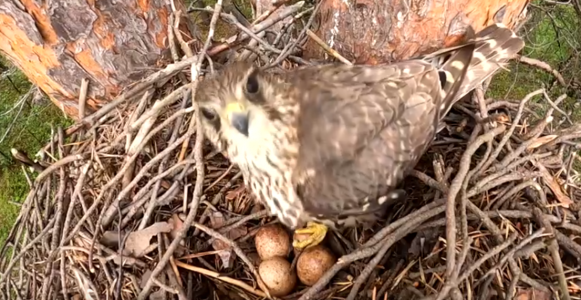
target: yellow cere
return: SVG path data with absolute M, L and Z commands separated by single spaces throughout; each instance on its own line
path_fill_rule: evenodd
M 244 110 L 244 106 L 241 103 L 237 102 L 230 102 L 226 107 L 226 113 L 228 114 L 241 112 Z

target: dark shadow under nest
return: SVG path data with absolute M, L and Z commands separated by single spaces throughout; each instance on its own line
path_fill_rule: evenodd
M 266 295 L 258 283 L 252 235 L 263 225 L 275 222 L 241 187 L 242 179 L 236 168 L 199 138 L 190 91 L 196 85 L 188 71 L 192 64 L 200 68 L 201 62 L 193 55 L 176 62 L 136 84 L 113 102 L 68 129 L 56 129 L 51 141 L 43 150 L 43 171 L 30 182 L 31 190 L 2 251 L 0 266 L 0 295 L 7 299 L 106 299 L 258 299 Z M 573 166 L 579 164 L 578 152 L 581 125 L 564 122 L 558 127 L 554 126 L 562 115 L 552 107 L 543 116 L 535 116 L 531 99 L 536 97 L 557 106 L 565 97 L 552 101 L 543 90 L 537 90 L 521 101 L 488 101 L 479 93 L 457 105 L 447 119 L 447 124 L 404 185 L 408 195 L 408 201 L 393 204 L 384 223 L 367 230 L 346 230 L 340 238 L 328 238 L 330 246 L 341 259 L 311 288 L 299 284 L 287 299 L 494 299 L 581 299 L 579 260 L 581 256 L 579 200 L 578 175 Z M 256 48 L 256 41 L 253 50 L 260 56 L 281 57 L 281 53 Z M 228 49 L 223 43 L 207 49 L 210 57 Z M 287 55 L 283 65 L 290 67 L 300 60 Z M 239 41 L 255 41 L 248 34 Z

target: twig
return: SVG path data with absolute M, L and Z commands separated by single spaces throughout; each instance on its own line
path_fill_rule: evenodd
M 503 265 L 505 264 L 507 260 L 512 259 L 520 249 L 524 248 L 526 245 L 530 243 L 535 239 L 542 236 L 543 234 L 543 230 L 541 229 L 534 232 L 530 235 L 523 239 L 519 244 L 514 247 L 507 253 L 504 256 L 495 266 L 491 268 L 483 275 L 481 280 L 491 275 Z
M 131 123 L 128 129 L 131 131 L 139 130 L 143 123 L 150 119 L 155 119 L 162 111 L 162 109 L 172 104 L 176 101 L 180 99 L 186 93 L 191 91 L 192 84 L 185 84 L 172 92 L 161 100 L 155 102 L 152 108 L 139 117 L 135 122 Z M 140 145 L 141 141 L 132 143 L 135 145 Z
M 4 279 L 9 273 L 19 259 L 26 254 L 26 252 L 42 239 L 51 231 L 55 223 L 56 219 L 52 218 L 40 234 L 33 239 L 30 243 L 23 247 L 17 255 L 10 261 L 9 265 L 5 268 L 5 272 L 2 274 L 0 274 L 0 282 L 4 280 Z
M 529 219 L 533 217 L 532 212 L 525 211 L 509 210 L 485 211 L 480 210 L 479 213 L 471 214 L 467 216 L 469 220 L 478 220 L 482 218 L 502 218 L 525 219 Z M 569 224 L 567 223 L 563 224 L 563 220 L 553 215 L 547 215 L 547 214 L 543 216 L 552 223 L 556 224 L 564 228 L 571 230 L 580 230 L 573 227 L 577 225 Z M 445 225 L 445 219 L 440 219 L 438 220 L 429 222 L 421 226 L 418 230 L 424 230 L 427 228 L 436 227 Z M 470 201 L 467 208 L 472 210 L 474 208 L 478 208 L 474 205 Z
M 147 171 L 154 166 L 159 161 L 180 145 L 184 141 L 194 134 L 193 130 L 187 132 L 173 143 L 169 145 L 161 152 L 148 162 L 133 179 L 117 196 L 114 201 L 104 212 L 102 220 L 102 226 L 108 226 L 115 214 L 117 207 L 122 199 L 126 197 L 126 196 L 142 177 L 146 175 Z M 128 158 L 126 162 L 113 179 L 106 184 L 102 189 L 96 200 L 101 200 L 104 196 L 106 191 L 107 191 L 113 186 L 117 184 L 119 180 L 123 177 L 126 171 L 131 167 L 133 163 L 138 157 L 140 151 L 136 150 L 135 154 Z M 143 141 L 138 148 L 143 148 L 145 145 L 155 134 L 163 129 L 165 125 L 174 119 L 169 118 L 163 122 L 163 123 L 147 134 Z
M 537 168 L 538 168 L 544 182 L 549 187 L 563 207 L 568 207 L 572 204 L 574 204 L 570 197 L 569 197 L 561 190 L 561 186 L 555 181 L 553 177 L 549 172 L 542 164 L 535 160 L 532 160 L 531 163 Z
M 167 30 L 168 38 L 168 42 L 170 50 L 171 55 L 174 62 L 178 62 L 179 60 L 179 56 L 175 42 L 174 28 L 178 26 L 168 26 Z M 174 24 L 175 20 L 175 16 L 176 14 L 177 13 L 173 12 L 168 16 L 168 24 Z
M 186 234 L 194 220 L 197 213 L 197 208 L 203 188 L 203 183 L 205 171 L 203 167 L 197 167 L 197 176 L 194 189 L 194 194 L 190 206 L 190 210 L 182 227 L 177 233 L 177 235 L 168 248 L 160 261 L 152 272 L 143 289 L 138 296 L 138 300 L 144 300 L 148 296 L 153 283 L 151 279 L 157 277 L 171 258 L 173 253 Z M 202 125 L 199 111 L 197 108 L 194 115 L 197 121 L 196 138 L 194 149 L 196 164 L 203 164 L 202 144 L 204 139 Z M 210 44 L 210 42 L 214 34 L 216 25 L 222 5 L 222 0 L 218 0 L 215 6 L 215 11 L 212 16 L 208 35 L 201 53 L 205 54 Z M 203 59 L 199 59 L 195 66 L 191 64 L 192 80 L 194 80 L 192 90 L 192 101 L 195 105 L 195 97 L 201 66 Z
M 307 30 L 309 29 L 315 18 L 318 14 L 318 12 L 321 6 L 322 2 L 318 1 L 316 5 L 314 10 L 313 10 L 312 14 L 304 28 L 301 31 L 295 41 L 291 44 L 287 44 L 281 54 L 277 57 L 275 61 L 270 64 L 269 64 L 267 68 L 269 68 L 277 65 L 283 61 L 297 45 L 301 39 L 303 39 L 305 35 Z
M 173 26 L 173 31 L 179 43 L 182 50 L 186 55 L 187 58 L 195 56 L 187 43 L 183 38 L 181 33 L 179 29 L 180 20 L 181 16 L 181 10 L 180 12 L 179 10 L 175 12 L 175 23 L 167 23 L 171 26 Z
M 53 281 L 54 260 L 58 253 L 58 249 L 60 234 L 62 233 L 61 228 L 61 223 L 63 220 L 66 210 L 63 201 L 67 181 L 66 181 L 64 168 L 60 168 L 60 182 L 55 201 L 57 206 L 56 209 L 55 224 L 53 229 L 53 233 L 51 237 L 51 251 L 46 261 L 48 276 L 46 276 L 43 283 L 42 294 L 42 298 L 43 300 L 47 299 L 49 292 L 48 293 L 49 284 Z M 65 286 L 66 282 L 64 280 L 61 284 Z M 63 142 L 59 139 L 59 144 Z
M 564 234 L 556 230 L 554 231 L 555 235 L 559 245 L 563 246 L 563 248 L 573 255 L 579 260 L 581 260 L 581 245 L 580 245 L 572 240 Z M 546 219 L 550 219 L 545 215 L 544 218 Z
M 562 261 L 559 252 L 559 248 L 553 228 L 543 215 L 539 208 L 533 208 L 533 213 L 538 223 L 543 227 L 545 231 L 551 235 L 548 242 L 548 248 L 552 255 L 553 261 L 558 277 L 559 284 L 561 292 L 561 299 L 570 300 L 571 298 L 570 293 L 569 295 L 568 287 L 564 272 Z
M 158 280 L 155 278 L 153 278 L 152 281 L 159 287 L 163 290 L 170 293 L 176 295 L 180 293 L 175 289 L 171 288 L 168 286 L 162 283 Z
M 569 123 L 571 125 L 575 124 L 574 123 L 566 112 L 559 108 L 557 103 L 559 103 L 564 100 L 567 96 L 567 94 L 564 94 L 559 97 L 555 102 L 552 101 L 546 91 L 547 90 L 543 90 L 544 97 L 547 102 L 551 107 L 553 111 L 554 110 L 555 110 L 563 115 Z M 551 113 L 552 115 L 552 111 L 551 110 Z
M 26 99 L 29 98 L 32 93 L 32 89 L 30 89 L 26 94 L 22 96 L 22 100 L 21 100 L 17 103 L 21 103 L 20 107 L 16 115 L 13 119 L 9 126 L 6 129 L 3 136 L 0 139 L 0 144 L 2 144 L 12 129 L 12 128 L 16 123 L 20 115 L 21 114 L 26 103 Z
M 520 191 L 526 189 L 524 188 L 530 187 L 534 188 L 538 193 L 541 200 L 541 205 L 548 205 L 545 193 L 543 191 L 541 186 L 536 182 L 532 180 L 528 180 L 512 188 L 504 195 L 498 200 L 494 204 L 493 208 L 496 210 L 500 208 L 504 203 L 507 200 L 513 196 Z
M 422 207 L 416 211 L 390 224 L 378 232 L 366 242 L 364 244 L 361 248 L 368 248 L 382 241 L 387 235 L 391 233 L 399 227 L 416 218 L 442 206 L 443 201 L 435 201 Z
M 35 184 L 39 184 L 41 182 L 53 172 L 63 166 L 72 162 L 83 159 L 84 157 L 83 155 L 79 154 L 75 155 L 68 156 L 57 161 L 40 173 L 35 180 Z
M 79 269 L 73 266 L 70 266 L 71 269 L 76 277 L 79 284 L 79 288 L 84 292 L 84 295 L 83 295 L 85 299 L 100 299 L 99 295 L 101 295 L 99 291 L 90 279 Z
M 233 279 L 227 276 L 222 275 L 216 272 L 184 263 L 180 261 L 175 261 L 176 265 L 183 268 L 208 276 L 212 277 L 231 284 L 239 287 L 260 297 L 265 297 L 266 299 L 267 295 L 261 291 L 254 288 L 238 280 Z
M 411 232 L 424 221 L 434 216 L 443 212 L 445 208 L 441 207 L 433 210 L 421 217 L 411 221 L 403 225 L 392 233 L 391 235 L 385 238 L 381 247 L 374 258 L 370 261 L 354 283 L 347 300 L 354 300 L 360 288 L 391 246 Z M 359 254 L 356 252 L 338 260 L 343 261 L 347 261 L 347 257 L 351 257 L 356 258 L 365 252 L 371 249 L 365 249 Z
M 281 50 L 275 48 L 261 38 L 250 29 L 239 22 L 236 18 L 236 17 L 231 14 L 221 13 L 220 15 L 223 17 L 227 19 L 231 22 L 243 32 L 247 34 L 251 38 L 259 43 L 267 50 L 277 54 L 281 53 Z
M 458 282 L 461 282 L 465 280 L 484 263 L 502 251 L 510 246 L 517 237 L 517 234 L 512 234 L 506 241 L 492 249 L 475 262 L 466 270 L 458 277 Z
M 513 276 L 512 280 L 505 297 L 505 300 L 512 300 L 516 292 L 516 288 L 519 281 L 520 279 L 520 274 L 521 276 L 520 272 L 519 274 Z
M 467 196 L 470 197 L 483 193 L 491 189 L 506 183 L 514 181 L 527 180 L 533 180 L 537 178 L 542 176 L 542 172 L 535 172 L 526 171 L 522 172 L 513 172 L 509 174 L 499 177 L 483 185 L 484 180 L 477 183 L 472 189 L 468 191 Z
M 445 194 L 448 192 L 448 188 L 445 184 L 441 183 L 425 174 L 421 172 L 416 170 L 411 170 L 410 175 L 415 177 L 423 182 L 427 185 Z
M 436 205 L 425 205 L 424 208 L 430 207 L 430 209 L 423 209 L 421 214 L 412 214 L 405 217 L 405 221 L 400 223 L 400 226 L 393 228 L 393 234 L 387 236 L 382 232 L 377 233 L 376 236 L 380 236 L 382 235 L 386 238 L 379 243 L 371 243 L 371 246 L 366 246 L 369 242 L 365 244 L 362 248 L 350 254 L 345 255 L 338 259 L 337 263 L 330 268 L 308 291 L 299 298 L 299 300 L 306 300 L 311 299 L 324 288 L 339 271 L 351 263 L 358 260 L 366 258 L 373 255 L 379 251 L 387 251 L 392 244 L 396 241 L 399 240 L 401 235 L 405 236 L 406 235 L 422 223 L 434 216 L 444 212 L 445 208 L 442 204 Z M 409 217 L 413 215 L 413 219 Z M 394 224 L 393 222 L 390 226 Z
M 254 265 L 251 261 L 237 244 L 228 238 L 216 231 L 208 227 L 198 223 L 192 224 L 197 228 L 203 231 L 214 238 L 219 239 L 233 249 L 235 253 L 239 256 L 249 269 L 257 278 L 260 277 Z
M 307 27 L 307 31 L 306 32 L 308 36 L 312 39 L 327 52 L 340 61 L 348 65 L 352 65 L 352 63 L 336 51 L 329 46 Z
M 491 140 L 496 136 L 505 131 L 505 125 L 499 125 L 498 127 L 493 129 L 477 138 L 465 151 L 460 162 L 460 167 L 456 176 L 450 186 L 449 192 L 447 197 L 446 214 L 447 223 L 446 226 L 447 254 L 446 259 L 447 267 L 446 276 L 451 277 L 455 264 L 455 255 L 454 246 L 456 243 L 456 236 L 455 201 L 469 170 L 471 158 L 476 151 L 483 143 Z
M 517 113 L 507 133 L 503 137 L 499 144 L 490 156 L 485 164 L 480 168 L 480 172 L 487 170 L 490 165 L 494 162 L 508 141 L 511 137 L 522 116 L 525 104 L 532 98 L 543 93 L 545 89 L 540 89 L 526 95 L 520 102 Z
M 230 225 L 225 226 L 221 228 L 219 228 L 219 232 L 224 233 L 232 230 L 251 220 L 258 219 L 268 216 L 269 214 L 268 210 L 265 209 L 244 217 L 234 223 Z
M 177 235 L 167 249 L 164 255 L 153 271 L 145 286 L 137 298 L 143 300 L 147 297 L 152 286 L 152 282 L 151 279 L 156 277 L 161 272 L 172 256 L 172 254 L 178 246 L 180 242 L 185 236 L 187 231 L 191 226 L 197 212 L 197 207 L 203 187 L 204 168 L 197 168 L 197 175 L 193 198 L 191 204 L 190 203 L 191 208 L 183 225 L 177 233 Z M 203 135 L 199 134 L 201 131 L 198 126 L 196 138 L 196 143 L 194 147 L 194 150 L 196 154 L 196 164 L 199 164 L 203 162 L 202 153 L 202 147 Z M 183 141 L 179 138 L 174 144 L 178 145 Z M 196 110 L 195 116 L 198 117 L 199 115 L 198 111 Z
M 228 181 L 214 197 L 212 200 L 212 204 L 215 205 L 221 198 L 226 191 L 227 190 L 231 188 L 235 181 L 242 177 L 242 173 L 238 172 L 230 181 Z M 198 223 L 202 224 L 207 220 L 209 211 L 209 207 L 206 207 L 200 218 Z M 193 236 L 198 236 L 199 232 L 200 233 L 199 229 L 196 228 L 194 231 Z
M 78 116 L 80 121 L 84 118 L 85 114 L 86 96 L 87 98 L 88 87 L 89 81 L 85 78 L 83 78 L 81 82 L 81 87 L 79 93 L 79 107 L 78 112 L 79 116 Z
M 81 122 L 76 124 L 67 130 L 67 134 L 72 134 L 85 125 L 92 125 L 97 121 L 123 103 L 131 99 L 139 94 L 143 91 L 149 89 L 155 82 L 162 81 L 165 79 L 174 75 L 198 61 L 198 57 L 194 56 L 173 64 L 168 65 L 167 67 L 149 76 L 133 86 L 132 88 L 104 106 L 94 113 L 84 118 Z
M 520 55 L 518 55 L 518 59 L 522 62 L 531 66 L 537 67 L 543 70 L 552 74 L 562 86 L 567 87 L 567 83 L 565 81 L 563 77 L 558 71 L 553 69 L 550 65 L 545 62 L 535 59 Z

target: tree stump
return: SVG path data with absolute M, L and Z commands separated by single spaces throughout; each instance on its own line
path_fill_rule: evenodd
M 125 87 L 155 71 L 168 46 L 168 21 L 172 10 L 167 1 L 161 0 L 112 0 L 18 1 L 2 0 L 0 6 L 0 51 L 13 63 L 22 70 L 32 83 L 38 86 L 57 105 L 68 115 L 74 118 L 78 116 L 78 100 L 82 79 L 86 78 L 89 82 L 86 106 L 87 111 L 93 110 L 117 96 Z M 192 40 L 192 35 L 187 33 L 186 18 L 180 19 L 180 29 L 186 41 Z M 186 10 L 182 0 L 173 0 L 176 9 Z
M 381 1 L 359 0 L 321 0 L 322 3 L 317 17 L 319 26 L 315 32 L 322 40 L 348 60 L 356 64 L 377 64 L 404 60 L 440 49 L 445 46 L 451 46 L 463 39 L 467 25 L 471 25 L 476 32 L 493 23 L 502 23 L 511 28 L 515 28 L 526 15 L 526 7 L 530 0 L 387 0 Z M 306 46 L 305 57 L 318 58 L 329 55 L 311 39 Z

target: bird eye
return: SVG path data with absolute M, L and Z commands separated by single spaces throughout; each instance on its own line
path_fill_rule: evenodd
M 257 78 L 256 73 L 253 72 L 248 76 L 246 84 L 246 91 L 251 94 L 254 94 L 258 92 L 259 88 L 259 84 Z
M 216 119 L 217 115 L 215 111 L 213 109 L 205 108 L 201 108 L 201 112 L 203 117 L 211 121 Z

